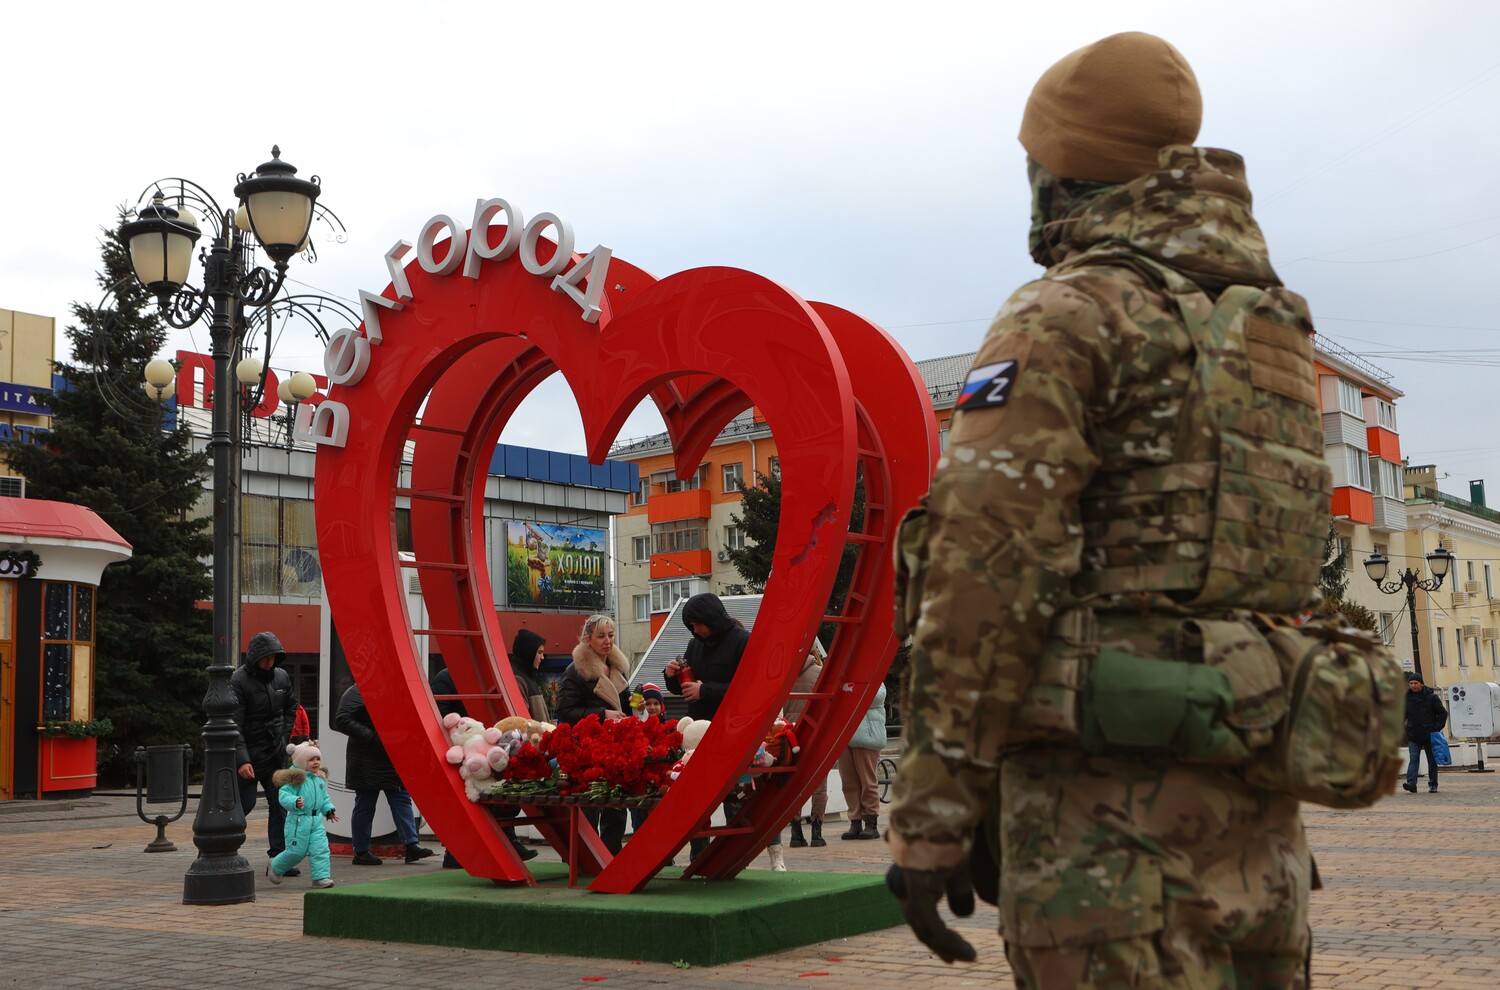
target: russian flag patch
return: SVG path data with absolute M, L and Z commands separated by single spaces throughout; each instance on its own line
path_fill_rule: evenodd
M 969 410 L 1001 406 L 1005 405 L 1016 377 L 1017 363 L 1014 359 L 989 364 L 973 369 L 966 379 L 955 406 L 956 410 Z

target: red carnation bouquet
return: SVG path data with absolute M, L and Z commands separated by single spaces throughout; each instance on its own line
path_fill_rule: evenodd
M 608 721 L 592 715 L 573 725 L 562 725 L 543 735 L 537 746 L 526 742 L 515 752 L 490 793 L 507 798 L 543 794 L 573 795 L 592 801 L 618 801 L 659 796 L 670 785 L 669 770 L 682 754 L 682 737 L 672 720 L 625 718 Z

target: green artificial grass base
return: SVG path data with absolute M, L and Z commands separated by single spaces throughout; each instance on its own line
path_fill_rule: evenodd
M 454 870 L 307 893 L 304 902 L 304 934 L 546 954 L 713 965 L 903 924 L 899 909 L 879 875 L 748 871 L 729 881 L 680 880 L 680 871 L 668 868 L 636 895 L 612 895 L 567 888 L 564 864 L 533 864 L 537 887 L 503 886 Z

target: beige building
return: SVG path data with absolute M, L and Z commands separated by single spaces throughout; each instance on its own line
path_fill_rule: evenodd
M 56 318 L 0 309 L 0 443 L 16 437 L 27 443 L 48 426 Z M 0 497 L 16 497 L 24 494 L 24 481 L 0 458 Z
M 1409 528 L 1394 541 L 1390 552 L 1392 576 L 1400 566 L 1421 569 L 1421 578 L 1429 577 L 1423 556 L 1442 546 L 1455 556 L 1451 573 L 1436 593 L 1416 592 L 1418 638 L 1423 672 L 1428 683 L 1438 688 L 1469 681 L 1500 681 L 1500 513 L 1487 507 L 1482 482 L 1472 483 L 1469 501 L 1437 491 L 1437 468 L 1421 465 L 1405 469 Z M 1410 653 L 1409 628 L 1401 618 L 1401 634 L 1393 644 L 1401 657 Z M 1405 611 L 1405 592 L 1388 596 L 1388 601 Z

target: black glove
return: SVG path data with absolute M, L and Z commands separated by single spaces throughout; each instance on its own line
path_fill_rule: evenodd
M 980 899 L 992 905 L 999 906 L 999 867 L 990 845 L 986 820 L 981 820 L 974 836 L 968 865 L 973 889 Z
M 938 904 L 946 896 L 953 913 L 961 917 L 970 917 L 976 906 L 967 864 L 953 869 L 930 871 L 904 869 L 893 864 L 888 870 L 886 878 L 887 886 L 899 902 L 904 917 L 916 936 L 946 963 L 958 960 L 973 962 L 977 956 L 973 946 L 955 931 L 947 926 L 938 913 Z

